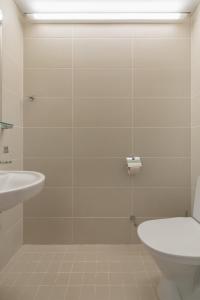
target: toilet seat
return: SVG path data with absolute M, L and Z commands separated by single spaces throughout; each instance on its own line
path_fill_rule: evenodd
M 138 233 L 139 237 L 144 244 L 151 249 L 159 253 L 168 256 L 165 258 L 174 258 L 183 260 L 184 263 L 189 264 L 200 264 L 200 225 L 195 219 L 191 218 L 183 218 L 179 218 L 161 219 L 157 220 L 147 221 L 141 224 L 138 229 Z

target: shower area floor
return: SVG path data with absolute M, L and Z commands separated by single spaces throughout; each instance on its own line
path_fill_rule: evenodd
M 155 287 L 161 275 L 157 267 L 152 259 L 145 250 L 142 245 L 24 245 L 15 255 L 4 269 L 0 273 L 0 299 L 3 300 L 157 300 L 156 291 Z

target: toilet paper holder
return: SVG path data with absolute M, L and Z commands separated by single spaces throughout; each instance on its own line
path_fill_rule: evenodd
M 142 166 L 142 164 L 141 157 L 135 156 L 130 156 L 126 158 L 128 170 L 128 174 L 129 176 L 134 175 L 139 172 Z

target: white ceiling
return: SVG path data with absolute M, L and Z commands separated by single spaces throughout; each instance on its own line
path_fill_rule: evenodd
M 23 13 L 44 12 L 103 12 L 108 12 L 112 11 L 116 12 L 181 12 L 192 12 L 200 0 L 15 0 L 15 1 Z

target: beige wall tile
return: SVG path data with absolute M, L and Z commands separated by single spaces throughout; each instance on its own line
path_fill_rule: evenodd
M 73 25 L 69 24 L 38 24 L 26 23 L 24 27 L 24 31 L 25 37 L 38 38 L 65 38 L 72 37 Z
M 72 71 L 69 69 L 52 69 L 54 70 L 48 69 L 26 69 L 25 72 L 24 76 L 25 92 L 25 96 L 29 96 L 34 95 L 37 97 L 62 97 L 66 98 L 67 97 L 71 97 L 72 93 Z
M 119 219 L 74 219 L 74 234 L 76 243 L 130 243 L 130 232 L 131 228 L 129 219 Z
M 24 204 L 24 215 L 26 218 L 30 217 L 34 218 L 67 217 L 72 217 L 72 211 L 73 207 L 72 198 L 72 189 L 70 188 L 66 188 L 62 187 L 62 188 L 53 187 L 51 188 L 44 188 L 44 189 L 41 194 L 40 194 L 33 199 L 32 199 Z
M 77 188 L 74 192 L 74 216 L 77 217 L 128 217 L 130 214 L 130 203 L 131 193 L 130 189 L 126 188 Z
M 182 70 L 174 69 L 173 70 L 167 69 L 163 70 L 155 69 L 136 69 L 134 73 L 134 84 L 135 82 L 134 95 L 136 97 L 188 97 L 189 99 L 190 93 L 190 72 L 186 70 Z
M 59 218 L 47 219 L 29 219 L 25 218 L 24 221 L 24 242 L 26 243 L 41 244 L 63 244 L 72 243 L 72 220 L 70 219 Z
M 2 59 L 1 63 L 2 79 L 2 84 L 3 88 L 1 92 L 2 94 L 2 114 L 1 118 L 5 121 L 13 123 L 16 127 L 8 131 L 1 132 L 0 144 L 1 154 L 1 159 L 12 159 L 13 163 L 9 165 L 5 165 L 1 166 L 1 170 L 11 170 L 15 169 L 22 170 L 22 117 L 23 81 L 23 33 L 21 21 L 21 16 L 13 1 L 9 0 L 2 0 L 0 3 L 0 8 L 2 11 L 4 18 L 3 24 L 2 49 Z M 16 252 L 22 244 L 22 235 L 23 231 L 22 220 L 22 205 L 18 205 L 10 210 L 5 212 L 0 215 L 0 271 L 6 265 L 9 260 Z M 1 152 L 2 152 L 4 146 L 8 146 L 10 153 L 6 155 Z
M 143 158 L 143 167 L 140 173 L 137 174 L 137 176 L 133 177 L 132 180 L 133 185 L 138 186 L 176 186 L 189 187 L 190 183 L 190 159 L 182 158 Z
M 24 128 L 24 156 L 27 157 L 72 157 L 72 128 Z
M 56 38 L 25 38 L 24 43 L 25 51 L 24 56 L 26 68 L 68 68 L 72 67 L 72 39 Z
M 26 155 L 39 155 L 34 159 L 25 159 L 25 168 L 41 171 L 47 176 L 47 188 L 34 200 L 26 203 L 25 211 L 26 223 L 25 241 L 33 243 L 65 242 L 88 243 L 124 243 L 129 242 L 138 243 L 136 229 L 128 219 L 135 204 L 139 215 L 144 208 L 144 214 L 139 219 L 157 217 L 160 212 L 170 216 L 181 215 L 186 208 L 184 189 L 190 185 L 190 160 L 182 157 L 189 156 L 189 133 L 186 127 L 190 127 L 190 74 L 187 70 L 189 62 L 189 23 L 183 24 L 52 24 L 41 24 L 27 25 L 25 32 L 29 59 L 26 63 L 25 87 L 26 95 L 36 95 L 36 101 L 32 103 L 25 101 L 25 126 L 38 128 L 25 128 Z M 143 167 L 140 173 L 132 178 L 128 177 L 125 157 L 134 151 L 137 155 L 158 156 L 153 158 L 143 158 Z M 70 44 L 73 37 L 74 51 L 72 69 L 59 69 L 59 67 L 71 67 Z M 131 185 L 141 191 L 131 204 Z M 57 127 L 72 127 L 72 146 L 66 135 L 66 129 Z M 159 203 L 160 191 L 162 186 L 166 187 L 166 192 Z M 71 145 L 73 149 L 72 160 L 63 159 L 70 153 Z M 144 200 L 153 204 L 146 213 Z M 32 135 L 39 146 L 29 147 L 32 143 Z M 167 159 L 161 156 L 182 156 Z M 46 49 L 52 50 L 50 54 L 45 55 Z M 46 136 L 44 144 L 42 137 Z M 60 49 L 64 49 L 59 56 Z M 150 193 L 144 193 L 149 189 Z
M 74 81 L 75 96 L 80 97 L 119 97 L 117 98 L 124 97 L 131 97 L 131 70 L 127 69 L 109 70 L 91 70 L 87 69 L 83 70 L 79 69 L 80 70 L 75 70 Z
M 72 160 L 70 159 L 60 158 L 56 159 L 50 158 L 40 158 L 42 159 L 37 158 L 27 159 L 25 157 L 24 162 L 24 169 L 27 170 L 31 170 L 41 172 L 46 175 L 46 185 L 49 186 L 71 186 L 72 184 Z
M 27 127 L 50 127 L 48 126 L 55 127 L 72 127 L 72 99 L 65 99 L 57 98 L 59 99 L 50 98 L 44 99 L 46 98 L 37 98 L 37 100 L 32 102 L 28 101 L 28 100 L 24 102 L 24 126 Z
M 195 127 L 197 128 L 192 128 L 191 133 L 191 182 L 192 186 L 196 185 L 197 178 L 200 174 L 200 162 L 199 158 L 200 148 L 200 142 L 199 138 L 200 134 L 200 127 Z
M 199 67 L 195 65 L 196 66 L 192 66 L 192 73 L 191 77 L 192 75 L 191 86 L 191 97 L 194 98 L 199 96 L 200 95 L 199 86 L 199 77 L 200 69 Z
M 77 127 L 131 127 L 131 110 L 132 104 L 130 99 L 107 99 L 102 98 L 98 99 L 75 99 L 74 104 L 74 125 Z
M 74 152 L 75 156 L 81 157 L 85 156 L 86 157 L 113 157 L 117 156 L 120 157 L 124 157 L 131 152 L 131 138 L 130 140 L 131 133 L 131 129 L 123 128 L 79 128 L 74 130 Z
M 155 156 L 162 157 L 160 156 L 168 157 L 170 156 L 175 157 L 179 156 L 182 157 L 186 156 L 190 157 L 190 129 L 184 128 L 135 128 L 133 133 L 134 139 L 134 149 L 136 153 L 141 156 Z
M 188 210 L 188 205 L 190 197 L 190 190 L 183 188 L 135 188 L 133 191 L 133 214 L 139 217 L 151 217 L 155 218 L 164 217 L 170 217 L 185 216 L 186 210 Z
M 74 27 L 74 37 L 83 38 L 111 38 L 122 38 L 133 37 L 134 35 L 134 30 L 135 26 L 131 24 L 75 24 Z
M 129 186 L 130 182 L 130 178 L 128 177 L 126 164 L 125 159 L 90 159 L 84 158 L 86 159 L 76 159 L 74 162 L 74 180 L 75 186 Z
M 197 96 L 191 99 L 191 126 L 200 126 L 200 95 L 198 96 Z
M 22 122 L 22 110 L 23 106 L 22 99 L 21 95 L 17 95 L 8 89 L 4 91 L 4 95 L 6 99 L 3 109 L 4 119 L 10 121 L 8 122 L 16 125 L 14 126 L 21 126 Z
M 190 127 L 190 102 L 189 98 L 187 99 L 174 99 L 170 98 L 168 99 L 135 99 L 133 103 L 133 122 L 134 127 Z
M 132 63 L 131 58 L 132 60 L 131 51 L 131 39 L 97 39 L 75 39 L 74 44 L 74 63 L 76 68 L 116 68 L 125 67 L 129 68 Z
M 183 38 L 187 37 L 190 38 L 190 20 L 186 20 L 186 22 L 178 24 L 136 24 L 134 25 L 135 29 L 135 32 L 134 36 L 136 37 L 145 38 L 151 38 L 155 37 L 160 38 L 166 37 L 167 38 Z
M 22 96 L 21 90 L 22 88 L 22 79 L 19 75 L 23 74 L 21 72 L 21 67 L 20 62 L 18 62 L 11 58 L 7 55 L 5 58 L 5 62 L 4 63 L 5 65 L 4 70 L 5 70 L 3 75 L 4 77 L 4 84 L 7 91 L 7 89 L 11 91 L 16 95 L 19 97 L 20 96 Z
M 200 173 L 200 165 L 199 152 L 200 148 L 199 137 L 200 131 L 199 124 L 200 126 L 199 115 L 199 102 L 200 88 L 199 83 L 200 69 L 199 58 L 200 40 L 199 35 L 200 13 L 200 5 L 197 9 L 193 15 L 191 19 L 191 98 L 192 96 L 191 103 L 191 122 L 192 126 L 191 135 L 191 184 L 193 191 L 196 184 L 197 179 Z M 192 205 L 194 198 L 194 194 L 192 191 Z
M 134 39 L 134 46 L 133 50 L 134 62 L 134 68 L 145 68 L 147 69 L 158 68 L 190 68 L 190 45 L 188 39 L 172 38 L 153 38 L 155 39 L 150 38 L 138 39 Z
M 12 159 L 21 158 L 22 156 L 22 151 L 23 147 L 21 143 L 22 143 L 22 129 L 19 127 L 15 127 L 11 130 L 4 131 L 4 132 L 0 137 L 0 144 L 3 146 L 1 147 L 6 146 L 8 145 L 9 149 L 9 153 L 6 155 L 7 159 Z M 3 154 L 2 152 L 0 156 L 4 155 Z

